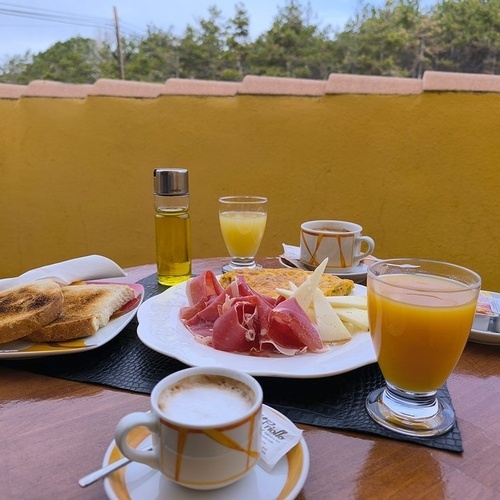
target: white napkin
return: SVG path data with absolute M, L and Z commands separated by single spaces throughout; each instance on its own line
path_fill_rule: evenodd
M 126 276 L 124 270 L 113 261 L 103 256 L 97 255 L 91 255 L 52 264 L 31 270 L 17 277 L 2 279 L 0 281 L 0 290 L 3 290 L 34 281 L 39 279 L 50 278 L 54 279 L 59 283 L 63 285 L 68 285 L 76 281 L 84 280 L 108 278 Z
M 284 254 L 283 252 L 283 256 L 289 259 L 294 260 L 300 260 L 300 247 L 289 245 L 282 243 Z

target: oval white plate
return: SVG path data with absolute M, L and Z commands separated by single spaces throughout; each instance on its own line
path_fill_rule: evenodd
M 141 341 L 155 351 L 177 359 L 191 366 L 222 366 L 243 371 L 256 376 L 276 376 L 290 378 L 318 378 L 343 373 L 376 362 L 376 358 L 369 333 L 361 332 L 354 334 L 350 341 L 342 345 L 334 346 L 325 353 L 307 353 L 289 357 L 282 355 L 267 357 L 251 356 L 244 354 L 219 351 L 198 342 L 179 319 L 179 309 L 188 304 L 185 291 L 186 283 L 182 283 L 144 302 L 138 312 L 138 335 Z M 356 284 L 354 294 L 366 294 L 366 287 Z
M 298 444 L 283 457 L 274 467 L 270 474 L 257 465 L 245 477 L 235 483 L 220 489 L 205 491 L 192 490 L 178 485 L 168 479 L 159 472 L 145 465 L 133 462 L 114 473 L 105 479 L 104 485 L 107 496 L 113 500 L 129 499 L 134 500 L 153 499 L 184 500 L 194 499 L 205 500 L 292 500 L 299 494 L 306 480 L 309 469 L 309 452 L 303 436 Z M 142 444 L 146 445 L 152 441 L 149 432 L 143 426 L 133 430 L 130 436 L 131 445 L 138 447 Z M 121 458 L 121 454 L 114 441 L 108 447 L 103 463 L 103 467 Z M 278 411 L 268 407 L 271 411 L 284 420 L 289 420 Z

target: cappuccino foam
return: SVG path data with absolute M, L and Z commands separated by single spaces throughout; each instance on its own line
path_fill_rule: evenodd
M 159 396 L 158 405 L 165 418 L 187 425 L 219 425 L 241 417 L 251 408 L 254 402 L 254 393 L 245 383 L 220 375 L 195 375 L 186 378 L 164 389 Z

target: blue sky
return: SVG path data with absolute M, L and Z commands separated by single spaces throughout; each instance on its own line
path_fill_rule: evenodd
M 211 5 L 216 5 L 226 18 L 234 15 L 234 7 L 240 0 L 11 0 L 6 2 L 0 1 L 0 62 L 13 55 L 21 55 L 29 50 L 33 53 L 44 51 L 58 41 L 64 41 L 76 36 L 99 38 L 109 37 L 114 40 L 113 15 L 116 6 L 120 26 L 124 33 L 132 31 L 143 35 L 148 25 L 154 25 L 160 28 L 167 29 L 171 27 L 176 34 L 181 34 L 188 23 L 195 24 L 197 19 L 207 17 L 208 9 Z M 311 9 L 316 16 L 315 22 L 322 26 L 330 25 L 341 29 L 354 13 L 359 2 L 355 0 L 310 0 Z M 241 0 L 249 12 L 251 35 L 254 38 L 269 28 L 280 7 L 286 4 L 286 0 Z M 55 14 L 55 10 L 63 18 L 72 22 L 79 19 L 88 22 L 93 26 L 85 26 L 49 21 Z M 47 18 L 43 20 L 27 17 L 25 13 L 35 11 L 44 13 Z M 386 0 L 372 0 L 368 3 L 381 7 Z M 8 15 L 6 12 L 16 11 L 23 10 L 23 16 Z M 436 3 L 430 0 L 421 0 L 422 7 Z M 301 0 L 302 5 L 307 5 L 307 0 Z M 73 17 L 68 19 L 67 14 Z

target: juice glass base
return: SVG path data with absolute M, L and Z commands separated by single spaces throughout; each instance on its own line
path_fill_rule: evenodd
M 224 273 L 235 270 L 250 269 L 255 269 L 262 268 L 262 266 L 256 263 L 253 258 L 232 258 L 228 264 L 222 266 L 222 270 Z
M 386 387 L 377 389 L 369 394 L 366 401 L 366 408 L 370 416 L 380 425 L 397 433 L 417 437 L 427 437 L 441 435 L 451 429 L 455 421 L 454 409 L 445 401 L 437 397 L 435 391 L 427 393 L 415 393 L 402 390 L 388 383 Z

